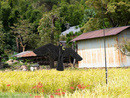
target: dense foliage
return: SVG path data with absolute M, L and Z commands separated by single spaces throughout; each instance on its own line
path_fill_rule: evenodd
M 0 54 L 7 54 L 14 51 L 19 52 L 26 50 L 32 50 L 45 44 L 50 42 L 54 44 L 57 44 L 61 39 L 63 40 L 64 39 L 68 42 L 73 38 L 80 34 L 84 32 L 90 31 L 103 28 L 103 20 L 105 28 L 112 27 L 122 26 L 126 25 L 130 25 L 130 4 L 129 0 L 0 0 Z M 66 37 L 62 39 L 60 35 L 62 31 L 66 30 L 67 28 L 66 24 L 68 24 L 71 26 L 75 26 L 79 25 L 81 28 L 81 32 L 75 35 L 71 36 L 64 36 Z

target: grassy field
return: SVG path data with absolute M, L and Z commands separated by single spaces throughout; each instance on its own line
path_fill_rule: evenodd
M 130 98 L 130 68 L 124 69 L 126 68 L 111 68 L 113 69 L 108 69 L 108 84 L 106 87 L 105 80 L 105 70 L 103 69 L 73 69 L 75 70 L 70 69 L 63 71 L 56 71 L 55 69 L 51 70 L 44 70 L 32 72 L 24 72 L 20 71 L 16 72 L 15 71 L 5 72 L 0 72 L 0 98 L 49 98 Z

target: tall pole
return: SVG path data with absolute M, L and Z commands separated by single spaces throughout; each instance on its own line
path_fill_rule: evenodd
M 106 84 L 108 84 L 108 78 L 107 80 L 108 76 L 107 64 L 106 55 L 106 45 L 105 32 L 105 25 L 103 12 L 103 4 L 102 0 L 101 0 L 102 6 L 102 10 L 103 22 L 103 29 L 104 41 L 104 50 L 105 62 L 105 72 L 106 80 Z
M 105 29 L 103 28 L 104 40 L 104 50 L 105 62 L 105 69 L 106 81 L 106 85 L 108 82 L 107 77 L 108 77 L 107 73 L 108 75 L 107 66 L 106 53 L 106 44 L 105 33 Z

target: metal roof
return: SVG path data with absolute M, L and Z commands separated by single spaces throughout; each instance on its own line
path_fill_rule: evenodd
M 97 38 L 104 37 L 103 29 L 99 30 L 93 31 L 85 33 L 84 33 L 77 37 L 70 41 L 76 41 L 88 39 Z M 121 27 L 111 28 L 104 29 L 105 31 L 105 36 L 110 36 L 119 34 L 120 32 L 130 27 L 130 26 L 125 26 Z
M 19 53 L 16 55 L 13 56 L 20 57 L 27 57 L 38 56 L 32 51 L 25 51 L 20 53 Z
M 74 35 L 75 33 L 80 31 L 80 30 L 79 26 L 72 26 L 74 27 L 70 27 L 70 28 L 66 30 L 61 33 L 61 37 L 63 35 L 70 34 L 68 33 L 73 32 Z M 76 27 L 77 27 L 77 28 L 76 29 Z

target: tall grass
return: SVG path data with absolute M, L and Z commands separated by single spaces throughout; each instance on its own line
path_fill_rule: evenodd
M 14 92 L 23 93 L 27 93 L 35 95 L 53 95 L 56 97 L 58 97 L 58 95 L 56 95 L 57 89 L 63 89 L 57 92 L 64 92 L 65 94 L 60 95 L 60 97 L 71 98 L 117 98 L 129 98 L 130 96 L 130 68 L 126 69 L 121 68 L 115 69 L 117 68 L 111 68 L 113 69 L 108 69 L 108 85 L 105 84 L 105 70 L 103 69 L 85 69 L 73 70 L 57 71 L 53 69 L 54 70 L 44 70 L 32 72 L 23 72 L 21 71 L 17 72 L 13 71 L 9 72 L 0 72 L 0 92 L 5 92 L 16 93 Z M 39 83 L 39 81 L 42 86 L 40 88 L 36 88 Z M 83 86 L 85 87 L 83 89 L 78 87 L 79 84 Z M 73 87 L 73 89 L 71 88 L 69 87 Z

